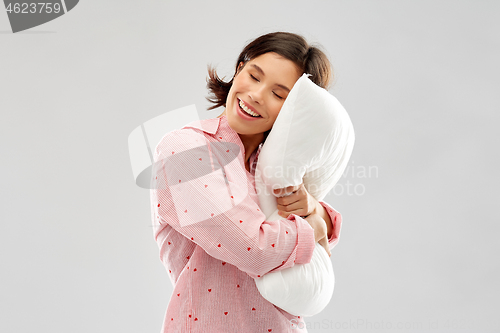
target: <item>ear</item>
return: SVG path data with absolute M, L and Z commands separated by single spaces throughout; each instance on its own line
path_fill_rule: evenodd
M 240 62 L 237 68 L 237 70 L 235 74 L 235 76 L 242 70 L 245 64 L 244 62 Z

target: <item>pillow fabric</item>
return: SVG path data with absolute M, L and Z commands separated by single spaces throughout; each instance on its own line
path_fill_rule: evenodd
M 289 94 L 260 152 L 255 173 L 255 182 L 260 206 L 269 221 L 281 219 L 278 213 L 276 200 L 273 189 L 303 184 L 307 191 L 319 201 L 323 200 L 340 178 L 346 167 L 352 152 L 355 138 L 352 123 L 346 111 L 336 98 L 326 90 L 316 85 L 304 74 L 295 84 Z M 258 290 L 265 299 L 293 315 L 312 316 L 322 311 L 330 301 L 334 287 L 334 277 L 332 265 L 327 253 L 317 242 L 311 262 L 307 264 L 297 264 L 292 267 L 267 274 L 255 280 Z

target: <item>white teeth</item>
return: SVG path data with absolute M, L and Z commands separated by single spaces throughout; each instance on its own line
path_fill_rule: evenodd
M 239 104 L 242 109 L 247 113 L 255 117 L 259 117 L 259 114 L 256 113 L 252 111 L 247 107 L 243 103 L 240 99 L 239 101 Z

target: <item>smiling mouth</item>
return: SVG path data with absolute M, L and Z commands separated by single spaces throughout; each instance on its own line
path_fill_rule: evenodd
M 238 103 L 240 110 L 241 110 L 246 113 L 255 118 L 257 118 L 261 117 L 260 115 L 254 112 L 247 107 L 242 100 L 238 99 Z

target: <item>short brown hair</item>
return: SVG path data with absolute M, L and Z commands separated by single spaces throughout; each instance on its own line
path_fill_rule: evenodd
M 302 73 L 306 73 L 311 74 L 310 78 L 314 83 L 327 90 L 332 80 L 332 71 L 330 62 L 325 54 L 318 47 L 309 45 L 304 37 L 293 33 L 285 32 L 275 32 L 260 36 L 248 44 L 241 52 L 236 63 L 235 73 L 230 81 L 226 82 L 217 75 L 216 70 L 212 67 L 208 65 L 208 71 L 207 86 L 209 93 L 208 101 L 214 104 L 207 110 L 211 110 L 221 106 L 226 106 L 226 101 L 235 76 L 241 63 L 245 64 L 249 61 L 263 54 L 270 52 L 274 52 L 285 58 L 294 62 Z

